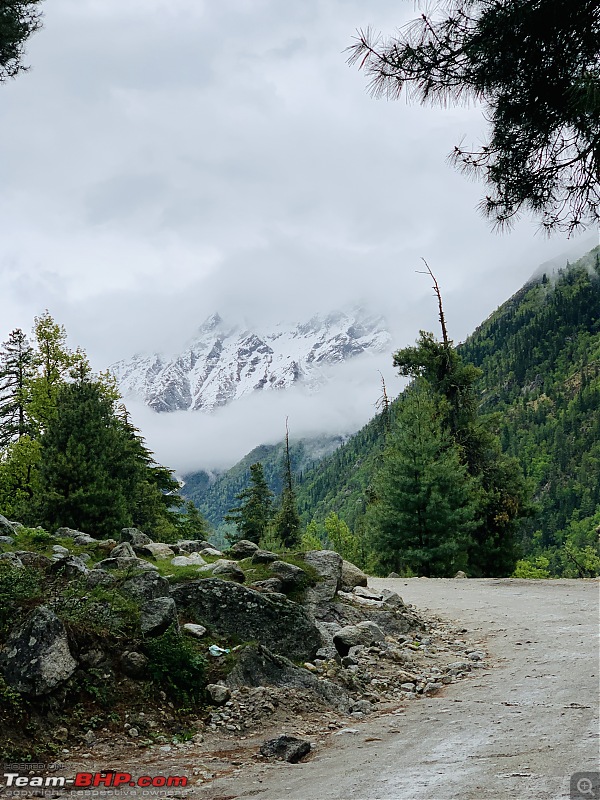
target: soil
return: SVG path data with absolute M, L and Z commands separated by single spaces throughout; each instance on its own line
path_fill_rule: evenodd
M 394 702 L 384 690 L 394 671 L 408 666 L 371 654 L 381 701 L 372 715 L 346 718 L 298 693 L 280 693 L 237 702 L 272 705 L 244 732 L 200 725 L 202 732 L 190 741 L 142 748 L 121 738 L 63 755 L 64 768 L 53 774 L 72 776 L 79 770 L 90 772 L 116 770 L 138 775 L 187 776 L 187 788 L 162 789 L 96 788 L 90 791 L 40 790 L 36 792 L 5 789 L 1 797 L 154 797 L 160 800 L 184 798 L 214 800 L 256 797 L 260 800 L 351 800 L 463 800 L 552 799 L 569 797 L 570 778 L 574 773 L 598 771 L 598 682 L 599 670 L 598 621 L 598 581 L 558 580 L 551 581 L 417 579 L 371 579 L 371 587 L 392 589 L 430 616 L 432 631 L 448 645 L 459 634 L 470 646 L 488 653 L 467 678 L 443 687 L 435 695 Z M 309 757 L 300 763 L 268 762 L 258 753 L 261 742 L 285 733 L 308 738 L 314 746 Z M 414 667 L 434 662 L 417 653 Z

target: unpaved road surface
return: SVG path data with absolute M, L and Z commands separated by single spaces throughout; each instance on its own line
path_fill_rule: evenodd
M 358 732 L 329 737 L 329 744 L 320 747 L 309 761 L 295 765 L 284 763 L 253 766 L 194 790 L 186 796 L 209 800 L 256 797 L 260 800 L 498 800 L 517 800 L 569 798 L 570 777 L 573 773 L 599 771 L 598 691 L 599 687 L 598 581 L 565 581 L 482 580 L 372 579 L 371 586 L 391 588 L 420 609 L 434 612 L 467 628 L 469 637 L 485 639 L 493 669 L 477 671 L 471 679 L 447 687 L 440 695 L 409 703 L 405 711 L 375 717 L 352 726 Z M 593 800 L 599 795 L 581 795 Z

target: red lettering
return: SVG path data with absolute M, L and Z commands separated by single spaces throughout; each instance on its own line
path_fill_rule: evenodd
M 108 787 L 112 785 L 114 774 L 113 772 L 105 774 L 99 773 L 94 773 L 93 785 L 96 786 L 102 785 Z
M 127 773 L 122 773 L 118 772 L 120 773 L 115 773 L 114 778 L 113 785 L 115 788 L 120 786 L 123 784 L 128 784 L 131 780 L 131 774 Z
M 166 777 L 162 776 L 158 776 L 153 779 L 152 784 L 153 787 L 163 787 L 167 785 L 167 781 Z
M 137 785 L 141 787 L 151 787 L 152 785 L 152 778 L 149 776 L 142 776 L 137 780 Z
M 187 787 L 187 777 L 183 776 L 173 776 L 168 778 L 168 783 L 166 784 L 170 787 Z
M 92 785 L 92 779 L 93 777 L 91 773 L 77 773 L 74 780 L 74 787 L 88 787 Z

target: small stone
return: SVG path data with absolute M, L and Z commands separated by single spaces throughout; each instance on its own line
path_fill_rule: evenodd
M 139 736 L 139 732 L 137 728 L 133 727 L 130 727 L 128 731 L 129 736 L 134 738 Z
M 228 687 L 221 684 L 207 684 L 206 690 L 213 704 L 219 706 L 223 705 L 231 698 L 231 691 Z
M 460 570 L 455 574 L 454 578 L 457 579 L 466 579 L 467 577 L 466 573 L 464 571 Z
M 185 623 L 182 627 L 182 632 L 194 638 L 201 638 L 206 635 L 207 629 L 203 626 L 198 624 L 190 623 Z

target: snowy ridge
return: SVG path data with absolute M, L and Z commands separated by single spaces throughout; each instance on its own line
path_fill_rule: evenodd
M 285 389 L 301 381 L 314 389 L 325 380 L 327 368 L 362 354 L 381 352 L 389 346 L 391 339 L 383 318 L 369 315 L 360 310 L 337 312 L 324 316 L 315 316 L 307 322 L 292 327 L 281 323 L 268 332 L 227 325 L 218 314 L 210 316 L 199 329 L 196 335 L 180 354 L 169 358 L 156 354 L 146 355 L 138 354 L 128 361 L 120 361 L 110 367 L 124 397 L 140 399 L 156 411 L 195 410 L 209 412 L 253 392 Z

